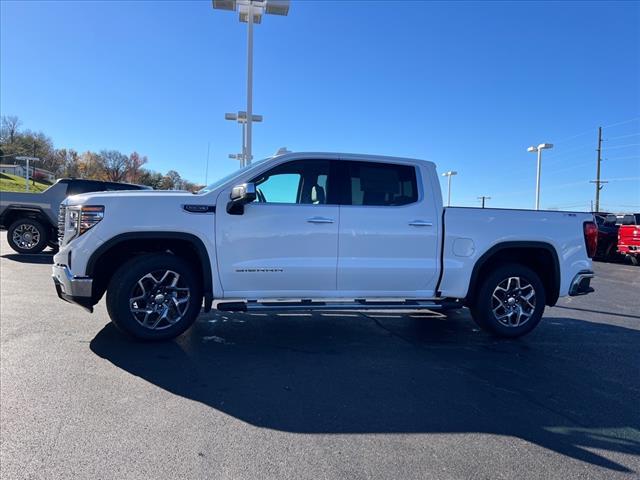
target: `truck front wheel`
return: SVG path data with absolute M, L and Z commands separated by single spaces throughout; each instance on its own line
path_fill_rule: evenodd
M 43 224 L 36 220 L 27 218 L 23 218 L 15 221 L 9 226 L 7 234 L 7 240 L 11 248 L 15 251 L 22 254 L 35 254 L 40 253 L 46 247 L 49 240 L 48 230 Z
M 178 336 L 188 329 L 194 322 L 201 308 L 202 302 L 202 287 L 192 267 L 183 259 L 167 253 L 141 255 L 125 263 L 115 273 L 108 284 L 106 300 L 107 309 L 112 322 L 122 331 L 140 340 L 167 340 Z
M 506 264 L 498 267 L 493 270 L 483 279 L 470 308 L 473 319 L 481 328 L 501 337 L 515 338 L 527 334 L 537 326 L 541 319 L 545 306 L 545 291 L 544 286 L 538 275 L 532 270 L 520 264 Z

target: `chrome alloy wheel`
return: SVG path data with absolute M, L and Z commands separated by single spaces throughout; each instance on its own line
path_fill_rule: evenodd
M 145 275 L 137 281 L 131 291 L 129 303 L 131 313 L 138 323 L 145 328 L 152 330 L 161 330 L 170 327 L 181 320 L 189 308 L 191 292 L 179 273 L 171 270 L 158 270 Z
M 518 327 L 525 324 L 531 317 L 535 311 L 536 301 L 536 293 L 534 287 L 526 280 L 520 277 L 509 277 L 498 284 L 494 290 L 492 295 L 491 306 L 495 318 L 503 325 L 509 327 Z
M 40 233 L 36 227 L 30 224 L 21 224 L 13 230 L 12 238 L 13 242 L 19 247 L 23 249 L 28 250 L 32 249 L 38 245 L 41 237 Z

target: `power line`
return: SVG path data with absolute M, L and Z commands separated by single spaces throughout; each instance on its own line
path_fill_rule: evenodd
M 586 148 L 592 148 L 591 144 L 587 145 L 583 145 L 578 147 L 571 148 L 567 150 L 563 150 L 557 151 L 549 154 L 544 157 L 548 159 L 551 158 L 557 158 L 558 156 L 577 151 L 582 150 Z
M 574 169 L 580 167 L 590 165 L 592 164 L 592 160 L 588 162 L 580 163 L 581 164 L 572 165 L 562 168 L 548 171 L 545 173 L 549 174 L 553 173 L 553 174 L 557 173 Z
M 640 117 L 637 117 L 623 121 L 607 125 L 606 125 L 600 128 L 608 128 L 612 127 L 629 123 L 639 120 L 640 120 Z
M 597 131 L 598 127 L 594 127 L 584 131 L 561 139 L 554 142 L 555 146 L 559 144 L 578 137 L 586 135 L 595 131 Z M 618 122 L 603 126 L 602 128 L 608 128 L 633 122 L 640 119 L 640 117 L 637 117 Z M 640 135 L 639 133 L 632 135 Z M 613 138 L 619 138 L 618 136 Z
M 640 180 L 640 176 L 636 176 L 638 177 L 626 177 L 610 178 L 609 181 L 638 181 Z
M 636 146 L 640 146 L 640 143 L 635 143 L 633 144 L 629 144 L 610 146 L 612 147 L 606 147 L 608 150 L 613 149 L 624 148 Z
M 629 134 L 612 137 L 610 137 L 604 140 L 610 141 L 608 140 L 613 140 L 622 138 L 626 138 L 634 136 L 639 136 L 640 134 L 640 132 L 636 133 Z
M 640 155 L 631 155 L 627 156 L 619 157 L 608 158 L 610 157 L 605 158 L 605 160 L 613 161 L 614 160 L 622 160 L 629 159 L 640 158 Z
M 580 133 L 567 137 L 564 138 L 557 141 L 554 141 L 554 144 L 557 145 L 565 142 L 574 138 L 575 138 L 592 133 L 597 129 L 595 127 Z

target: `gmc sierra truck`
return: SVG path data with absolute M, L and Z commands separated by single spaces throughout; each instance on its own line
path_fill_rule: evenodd
M 11 248 L 15 251 L 22 254 L 32 254 L 39 253 L 48 246 L 56 249 L 58 233 L 57 229 L 59 208 L 62 201 L 68 196 L 87 192 L 106 191 L 150 189 L 150 187 L 124 183 L 68 178 L 59 180 L 42 193 L 0 192 L 0 229 L 8 229 L 7 240 Z
M 546 305 L 553 306 L 560 296 L 591 293 L 592 263 L 598 232 L 591 213 L 463 208 L 443 208 L 437 172 L 434 163 L 412 159 L 336 153 L 285 153 L 257 162 L 193 194 L 182 192 L 111 192 L 71 196 L 63 202 L 60 212 L 60 252 L 54 257 L 53 278 L 59 297 L 90 310 L 106 294 L 106 306 L 112 322 L 128 335 L 145 340 L 165 340 L 181 334 L 191 326 L 202 308 L 232 311 L 272 310 L 423 309 L 431 310 L 468 307 L 474 320 L 483 328 L 499 336 L 516 337 L 530 332 L 540 321 Z

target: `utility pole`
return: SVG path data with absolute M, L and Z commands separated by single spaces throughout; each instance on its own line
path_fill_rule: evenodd
M 36 162 L 40 160 L 38 157 L 18 156 L 14 158 L 17 160 L 24 161 L 25 161 L 26 165 L 25 178 L 25 182 L 26 192 L 29 192 L 29 178 L 30 162 Z M 35 148 L 34 146 L 34 150 L 35 152 Z
M 482 206 L 481 208 L 485 209 L 485 200 L 489 200 L 492 198 L 489 196 L 483 196 L 485 195 L 477 197 L 480 201 L 481 199 Z
M 597 162 L 597 169 L 596 180 L 589 183 L 596 183 L 595 202 L 595 212 L 600 212 L 600 192 L 604 186 L 602 184 L 609 183 L 606 181 L 601 181 L 601 161 L 602 131 L 602 127 L 599 127 L 598 132 Z

